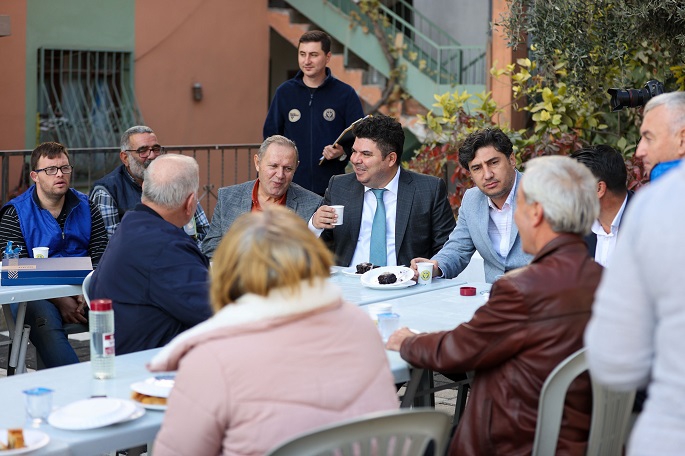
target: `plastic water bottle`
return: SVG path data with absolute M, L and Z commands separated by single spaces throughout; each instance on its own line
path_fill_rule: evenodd
M 112 306 L 112 301 L 108 299 L 96 299 L 91 301 L 90 306 L 89 319 L 90 341 L 90 357 L 93 376 L 97 379 L 108 379 L 114 377 L 115 339 L 114 338 L 114 318 Z

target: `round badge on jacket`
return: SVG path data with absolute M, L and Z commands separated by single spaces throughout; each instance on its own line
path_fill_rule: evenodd
M 323 112 L 323 116 L 325 120 L 329 121 L 333 121 L 335 119 L 336 115 L 334 109 L 330 108 L 328 108 Z
M 297 109 L 293 109 L 289 111 L 288 116 L 289 121 L 295 123 L 293 122 L 297 122 L 301 117 L 301 114 L 299 110 Z

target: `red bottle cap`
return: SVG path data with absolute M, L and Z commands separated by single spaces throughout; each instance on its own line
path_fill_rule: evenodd
M 460 295 L 465 296 L 475 296 L 476 294 L 476 287 L 464 286 L 460 288 Z
M 90 305 L 90 310 L 93 311 L 108 311 L 112 310 L 112 301 L 109 299 L 94 299 L 96 300 L 91 300 Z

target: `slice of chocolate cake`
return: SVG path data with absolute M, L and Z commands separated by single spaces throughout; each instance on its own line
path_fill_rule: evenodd
M 380 267 L 381 266 L 373 265 L 372 263 L 364 262 L 356 265 L 356 274 L 363 274 L 373 269 Z
M 386 272 L 387 273 L 380 274 L 378 277 L 378 283 L 382 285 L 397 283 L 397 279 L 396 275 L 392 273 Z

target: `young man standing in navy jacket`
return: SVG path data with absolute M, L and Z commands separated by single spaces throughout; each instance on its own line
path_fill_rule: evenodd
M 298 61 L 300 70 L 293 79 L 287 81 L 279 86 L 273 99 L 263 127 L 263 138 L 278 134 L 285 136 L 296 143 L 300 157 L 300 163 L 293 180 L 297 184 L 320 195 L 324 192 L 332 175 L 343 174 L 348 161 L 348 155 L 340 144 L 333 144 L 343 130 L 353 122 L 363 117 L 362 105 L 353 87 L 335 78 L 327 66 L 331 56 L 331 38 L 323 31 L 308 31 L 300 37 L 298 48 Z

